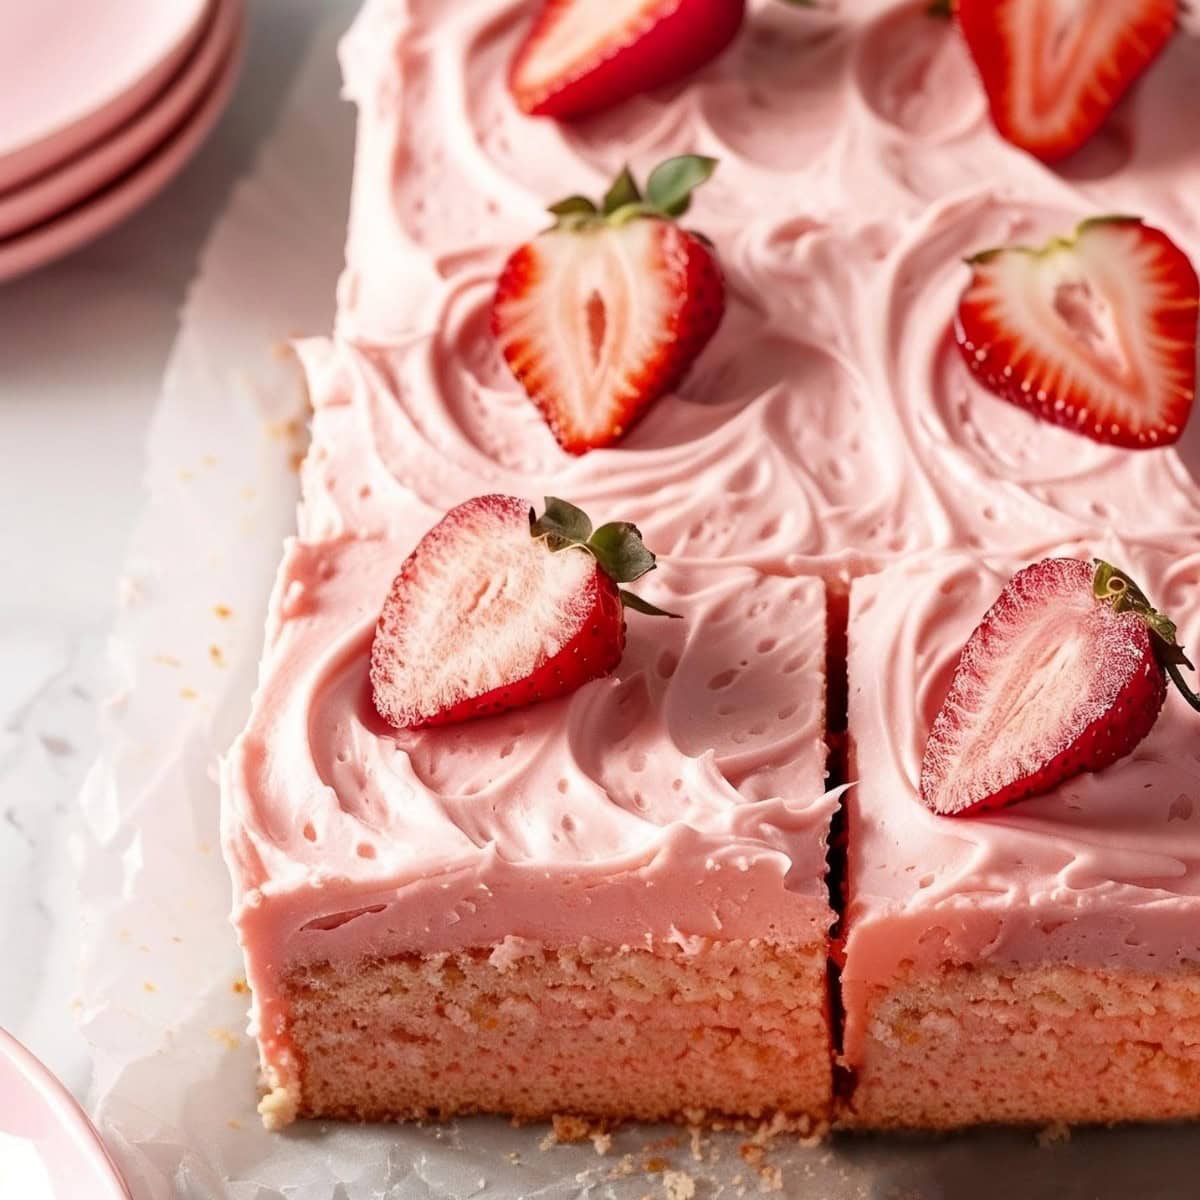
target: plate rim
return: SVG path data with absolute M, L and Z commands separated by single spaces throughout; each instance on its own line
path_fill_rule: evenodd
M 108 1187 L 107 1197 L 97 1197 L 93 1200 L 131 1200 L 131 1194 L 99 1132 L 80 1104 L 61 1081 L 26 1047 L 4 1028 L 0 1026 L 0 1060 L 12 1064 L 17 1075 L 39 1096 L 61 1126 L 71 1133 L 76 1144 L 86 1143 L 92 1148 L 97 1166 L 102 1163 L 108 1168 L 108 1177 L 96 1176 Z M 82 1198 L 64 1197 L 61 1200 L 82 1200 Z

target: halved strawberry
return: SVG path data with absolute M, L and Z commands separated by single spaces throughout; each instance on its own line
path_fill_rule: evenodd
M 594 530 L 585 513 L 564 501 L 548 497 L 541 519 L 522 499 L 487 494 L 455 507 L 424 537 L 400 569 L 384 604 L 372 645 L 370 673 L 376 709 L 385 720 L 399 728 L 440 725 L 520 707 L 569 692 L 612 671 L 620 661 L 625 638 L 624 606 L 652 615 L 671 616 L 619 587 L 655 568 L 655 558 L 630 523 L 609 523 Z
M 711 175 L 716 161 L 692 155 L 665 161 L 650 174 L 644 198 L 627 167 L 599 205 L 575 195 L 551 207 L 557 223 L 512 254 L 499 279 L 491 316 L 492 329 L 508 365 L 540 410 L 562 447 L 574 455 L 612 443 L 626 433 L 654 400 L 675 387 L 717 328 L 724 313 L 724 281 L 710 245 L 698 235 L 682 230 L 674 220 L 688 210 L 692 190 Z
M 1200 698 L 1187 686 L 1178 668 L 1191 665 L 1176 641 L 1175 624 L 1152 608 L 1145 595 L 1127 575 L 1101 560 L 1046 559 L 1016 573 L 965 645 L 948 694 L 933 723 L 924 753 L 920 782 L 921 799 L 933 812 L 951 817 L 997 807 L 1049 790 L 1079 772 L 1099 770 L 1131 752 L 1152 728 L 1164 702 L 1168 673 L 1190 704 L 1200 712 Z
M 1162 447 L 1180 439 L 1195 397 L 1200 282 L 1187 256 L 1162 232 L 1131 217 L 1103 217 L 1084 221 L 1071 237 L 1054 238 L 1041 248 L 1015 246 L 986 251 L 968 260 L 974 273 L 959 302 L 955 330 L 957 343 L 969 368 L 991 391 L 1038 416 L 1102 442 L 1135 449 Z
M 987 93 L 993 121 L 1003 137 L 1047 162 L 1072 153 L 1093 135 L 1128 88 L 1161 51 L 1175 30 L 1178 0 L 957 0 L 957 18 Z
M 509 87 L 519 108 L 532 115 L 572 118 L 595 112 L 693 72 L 719 54 L 735 36 L 744 17 L 745 0 L 546 0 L 510 68 Z

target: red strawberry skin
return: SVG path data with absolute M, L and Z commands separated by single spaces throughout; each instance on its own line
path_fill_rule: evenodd
M 418 544 L 394 580 L 377 624 L 370 669 L 375 706 L 383 719 L 397 728 L 415 728 L 460 722 L 560 696 L 616 669 L 625 645 L 625 621 L 618 586 L 595 560 L 581 550 L 552 551 L 530 536 L 530 508 L 526 501 L 507 496 L 486 494 L 452 509 Z M 543 609 L 537 587 L 548 579 L 555 585 L 554 603 Z M 478 683 L 486 675 L 471 665 L 482 659 L 492 666 L 490 687 Z M 457 658 L 467 664 L 447 682 L 446 662 Z M 515 640 L 506 634 L 514 623 L 526 627 Z M 540 613 L 540 624 L 529 614 Z
M 744 18 L 746 0 L 645 0 L 610 4 L 608 12 L 597 17 L 596 7 L 576 0 L 547 0 L 510 67 L 509 88 L 519 108 L 529 114 L 570 120 L 606 109 L 636 95 L 692 73 L 720 53 L 733 40 Z M 573 52 L 565 53 L 560 49 L 564 33 L 572 32 Z
M 1005 139 L 1047 162 L 1058 160 L 1078 149 L 1096 132 L 1118 101 L 1160 53 L 1174 32 L 1178 14 L 1178 0 L 1104 0 L 1074 6 L 1075 14 L 1057 0 L 957 0 L 957 20 L 984 84 L 994 125 Z
M 1046 559 L 1015 574 L 964 647 L 947 696 L 932 725 L 921 769 L 920 794 L 925 805 L 940 815 L 957 816 L 1000 807 L 1049 790 L 1081 772 L 1098 771 L 1130 753 L 1152 729 L 1166 697 L 1166 680 L 1146 624 L 1133 612 L 1118 612 L 1093 597 L 1093 565 L 1076 559 Z
M 985 252 L 971 260 L 973 275 L 959 302 L 954 336 L 967 367 L 989 391 L 1041 418 L 1104 443 L 1132 449 L 1152 449 L 1178 442 L 1187 424 L 1195 398 L 1200 282 L 1187 256 L 1162 232 L 1130 216 L 1086 220 L 1071 238 L 1056 238 L 1041 249 L 1018 247 Z M 1079 294 L 1102 301 L 1110 314 L 1124 363 L 1098 350 L 1072 326 L 1071 305 Z
M 676 387 L 721 323 L 725 307 L 724 275 L 707 243 L 668 219 L 641 218 L 618 226 L 603 225 L 584 230 L 551 229 L 518 248 L 507 261 L 499 279 L 491 315 L 491 327 L 507 363 L 541 413 L 563 449 L 577 455 L 615 443 L 629 431 L 657 399 Z M 559 262 L 567 255 L 609 257 L 616 263 L 633 261 L 655 287 L 593 292 L 592 297 L 564 295 Z M 607 335 L 614 345 L 605 371 L 590 373 L 587 365 L 595 354 L 588 329 L 581 323 L 571 339 L 580 370 L 556 361 L 545 336 L 552 320 L 565 311 L 583 311 L 598 299 L 604 304 Z M 591 377 L 586 394 L 571 394 L 571 381 Z M 614 268 L 609 277 L 614 280 L 628 279 L 628 273 Z

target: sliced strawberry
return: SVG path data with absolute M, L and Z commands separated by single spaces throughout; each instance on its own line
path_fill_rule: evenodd
M 576 454 L 611 444 L 625 434 L 656 399 L 676 386 L 717 328 L 724 313 L 724 281 L 711 248 L 700 236 L 681 229 L 673 220 L 688 209 L 691 191 L 712 173 L 714 160 L 690 156 L 665 161 L 650 175 L 644 198 L 626 168 L 599 206 L 576 195 L 552 207 L 556 224 L 513 253 L 500 276 L 492 310 L 492 329 L 508 365 L 539 409 L 564 450 Z
M 570 119 L 608 108 L 633 96 L 689 74 L 715 57 L 732 41 L 744 18 L 745 0 L 546 0 L 510 68 L 509 87 L 518 106 L 528 114 Z
M 376 709 L 385 720 L 399 728 L 446 724 L 519 707 L 573 691 L 586 682 L 610 673 L 619 662 L 625 645 L 625 606 L 653 615 L 667 615 L 617 585 L 639 578 L 656 565 L 634 525 L 613 522 L 595 530 L 580 509 L 549 497 L 546 512 L 540 520 L 522 499 L 488 494 L 455 507 L 421 541 L 396 576 L 381 612 L 372 647 L 370 672 Z
M 974 273 L 959 302 L 955 330 L 957 343 L 969 368 L 991 391 L 1038 416 L 1102 442 L 1135 449 L 1162 447 L 1178 440 L 1188 420 L 1196 389 L 1197 326 L 1200 284 L 1188 257 L 1162 232 L 1130 217 L 1103 217 L 1082 222 L 1073 236 L 1053 239 L 1042 248 L 1010 247 L 987 251 L 968 260 Z
M 1163 49 L 1175 29 L 1178 5 L 1176 0 L 957 0 L 957 19 L 983 82 L 994 124 L 1004 138 L 1047 162 L 1062 158 L 1080 147 L 1096 131 L 1129 87 Z
M 1099 770 L 1129 753 L 1149 733 L 1165 700 L 1167 672 L 1191 705 L 1200 711 L 1200 698 L 1185 684 L 1178 667 L 1191 665 L 1176 641 L 1175 624 L 1154 610 L 1133 580 L 1107 563 L 1048 558 L 1015 574 L 963 648 L 948 694 L 933 723 L 924 754 L 920 782 L 921 799 L 933 812 L 951 817 L 998 807 L 1047 791 L 1080 772 Z

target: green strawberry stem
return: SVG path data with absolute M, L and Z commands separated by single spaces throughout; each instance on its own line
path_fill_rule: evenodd
M 1178 667 L 1174 662 L 1167 661 L 1163 664 L 1167 673 L 1185 699 L 1195 711 L 1200 712 L 1200 695 L 1193 691 L 1184 679 Z
M 642 216 L 672 221 L 688 212 L 694 190 L 710 178 L 717 165 L 717 159 L 698 155 L 682 155 L 663 161 L 650 173 L 643 192 L 628 166 L 623 167 L 599 204 L 582 195 L 572 195 L 550 206 L 548 211 L 557 218 L 555 228 L 578 229 L 606 224 L 618 226 Z
M 1145 624 L 1153 636 L 1153 644 L 1158 661 L 1190 706 L 1200 713 L 1200 696 L 1187 683 L 1180 670 L 1182 666 L 1194 671 L 1194 667 L 1177 640 L 1177 627 L 1170 618 L 1154 609 L 1144 592 L 1129 575 L 1103 560 L 1095 559 L 1093 590 L 1097 599 L 1111 604 L 1116 612 L 1130 611 L 1137 615 Z
M 540 518 L 532 507 L 529 515 L 531 536 L 544 541 L 554 554 L 570 548 L 580 549 L 592 555 L 605 573 L 617 584 L 634 582 L 656 567 L 656 557 L 645 545 L 637 527 L 627 522 L 609 522 L 595 530 L 587 515 L 575 505 L 556 497 L 545 497 L 545 513 Z M 679 614 L 667 612 L 622 587 L 618 593 L 624 606 L 646 615 L 678 618 Z

